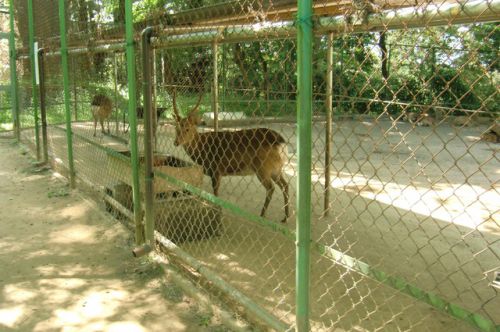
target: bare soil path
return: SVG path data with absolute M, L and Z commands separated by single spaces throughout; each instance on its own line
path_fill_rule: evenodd
M 69 190 L 64 181 L 48 170 L 37 168 L 26 154 L 18 146 L 6 141 L 0 141 L 0 331 L 226 331 L 227 329 L 217 324 L 174 284 L 166 278 L 160 268 L 144 259 L 134 259 L 131 254 L 133 237 L 124 227 L 107 216 L 94 201 L 87 199 L 79 192 Z

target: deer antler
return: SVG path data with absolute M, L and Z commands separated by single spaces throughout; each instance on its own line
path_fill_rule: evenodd
M 203 90 L 204 89 L 200 88 L 200 93 L 198 97 L 197 103 L 196 104 L 189 113 L 189 116 L 196 114 L 197 112 L 202 99 L 203 94 Z
M 174 86 L 173 90 L 172 95 L 173 113 L 174 111 L 175 120 L 178 122 L 181 118 L 180 114 L 179 113 L 176 101 L 176 89 Z

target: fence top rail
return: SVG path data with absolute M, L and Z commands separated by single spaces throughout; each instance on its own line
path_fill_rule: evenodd
M 314 27 L 314 32 L 318 35 L 323 35 L 329 33 L 346 33 L 346 25 L 350 28 L 349 32 L 359 32 L 402 29 L 407 28 L 420 28 L 432 26 L 498 21 L 500 10 L 500 0 L 474 0 L 464 4 L 456 3 L 449 3 L 441 5 L 428 5 L 422 8 L 408 7 L 392 10 L 387 10 L 369 15 L 365 24 L 349 25 L 345 16 L 341 15 L 318 18 Z M 296 26 L 293 20 L 275 22 L 267 22 L 209 29 L 208 27 L 192 32 L 186 32 L 186 27 L 166 27 L 152 40 L 152 45 L 157 48 L 187 47 L 207 44 L 215 42 L 226 43 L 263 39 L 288 39 L 296 37 Z
M 386 10 L 382 12 L 369 15 L 365 24 L 351 25 L 351 32 L 377 31 L 387 29 L 417 28 L 442 25 L 487 22 L 498 21 L 500 10 L 500 0 L 473 0 L 465 4 L 449 3 L 442 5 L 429 5 L 421 8 L 407 7 L 394 10 Z M 157 37 L 152 38 L 152 47 L 159 48 L 190 47 L 209 44 L 214 42 L 223 43 L 258 40 L 263 38 L 267 40 L 278 39 L 288 39 L 296 37 L 296 26 L 294 20 L 267 22 L 234 26 L 219 26 L 213 27 L 209 26 L 187 27 L 183 26 L 155 27 L 154 33 Z M 73 55 L 97 52 L 125 52 L 126 42 L 122 39 L 112 39 L 79 46 L 68 47 L 68 53 Z M 342 15 L 327 17 L 321 17 L 316 21 L 314 32 L 318 35 L 323 35 L 329 33 L 344 33 L 347 25 L 346 17 Z M 44 48 L 47 56 L 57 56 L 62 53 L 59 49 Z M 22 49 L 18 49 L 18 59 L 28 59 L 28 53 Z
M 263 4 L 260 0 L 252 0 L 243 7 L 239 1 L 230 1 L 219 4 L 171 13 L 158 15 L 139 22 L 134 23 L 135 39 L 140 40 L 139 31 L 148 26 L 154 26 L 155 36 L 163 33 L 174 34 L 179 34 L 191 32 L 204 32 L 228 29 L 245 29 L 250 26 L 255 26 L 256 16 L 260 13 L 265 15 L 265 22 L 259 24 L 283 24 L 283 22 L 294 22 L 297 12 L 297 0 L 277 0 Z M 449 0 L 442 2 L 430 2 L 422 0 L 417 0 L 409 6 L 407 0 L 374 0 L 374 4 L 383 11 L 377 14 L 372 15 L 367 24 L 355 25 L 352 32 L 377 30 L 377 19 L 386 22 L 390 19 L 401 22 L 399 26 L 392 25 L 392 29 L 404 27 L 418 27 L 448 24 L 450 18 L 456 17 L 452 24 L 460 24 L 472 22 L 497 21 L 499 12 L 494 0 L 471 1 L 477 6 L 478 2 L 483 3 L 481 7 L 496 6 L 491 14 L 474 11 L 475 16 L 465 10 L 474 6 L 471 2 L 460 3 L 455 0 Z M 324 34 L 328 28 L 331 32 L 340 31 L 345 31 L 346 24 L 346 15 L 354 12 L 351 1 L 318 0 L 313 2 L 313 14 L 320 23 L 315 29 L 315 34 Z M 99 40 L 90 45 L 87 31 L 68 34 L 69 45 L 68 50 L 79 48 L 94 48 L 101 44 L 123 43 L 124 27 L 120 26 L 102 28 L 93 35 L 93 40 Z M 41 46 L 45 48 L 48 53 L 56 52 L 59 36 L 55 36 L 40 41 Z M 401 14 L 408 18 L 408 13 L 415 13 L 414 17 L 406 26 Z M 21 47 L 18 51 L 24 56 L 29 50 Z M 288 36 L 284 35 L 276 38 L 290 38 L 296 36 L 293 34 Z M 437 17 L 431 17 L 432 13 L 438 13 Z M 253 39 L 263 38 L 257 34 Z M 249 36 L 242 41 L 253 38 Z M 389 13 L 395 13 L 392 18 Z M 438 17 L 444 13 L 445 17 Z M 454 9 L 451 13 L 448 8 Z M 324 23 L 330 20 L 330 24 Z M 486 14 L 487 18 L 483 19 Z

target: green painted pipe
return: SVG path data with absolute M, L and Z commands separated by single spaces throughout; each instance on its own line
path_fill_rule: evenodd
M 214 130 L 216 133 L 219 129 L 219 118 L 218 114 L 219 106 L 219 93 L 218 88 L 219 90 L 218 84 L 219 86 L 218 79 L 218 68 L 219 46 L 215 40 L 212 44 L 213 62 L 212 66 L 213 66 L 212 89 L 212 110 L 214 117 Z
M 144 142 L 145 190 L 144 194 L 145 206 L 145 239 L 147 244 L 154 245 L 154 180 L 153 157 L 154 151 L 152 97 L 152 73 L 151 54 L 150 39 L 153 31 L 151 27 L 148 27 L 143 30 L 141 35 L 142 45 L 142 61 L 143 79 L 144 123 Z
M 138 155 L 137 132 L 137 121 L 136 108 L 137 104 L 136 99 L 136 75 L 133 22 L 132 5 L 132 0 L 125 0 L 125 19 L 126 41 L 127 72 L 128 86 L 128 94 L 129 98 L 128 105 L 128 113 L 130 129 L 130 147 L 131 157 L 132 179 L 133 196 L 135 227 L 135 238 L 137 246 L 144 243 L 144 233 L 142 221 L 142 214 L 140 197 L 139 178 L 139 164 Z
M 111 44 L 105 44 L 92 47 L 72 47 L 67 50 L 68 54 L 77 55 L 86 54 L 90 52 L 109 53 L 125 50 L 127 45 L 121 41 L 120 42 Z M 60 56 L 61 52 L 54 50 L 54 51 L 46 53 L 46 56 Z
M 275 331 L 290 331 L 290 328 L 286 324 L 279 320 L 237 289 L 233 287 L 223 279 L 217 275 L 217 273 L 206 267 L 195 258 L 191 256 L 165 237 L 160 232 L 155 232 L 154 236 L 157 242 L 165 249 L 173 253 L 186 264 L 198 272 L 230 298 L 245 307 L 247 311 L 270 327 Z
M 49 162 L 48 155 L 48 140 L 47 129 L 46 106 L 46 99 L 45 76 L 45 66 L 44 51 L 43 49 L 39 49 L 37 54 L 38 58 L 39 72 L 39 90 L 40 106 L 40 110 L 42 130 L 42 144 L 43 158 L 43 162 L 47 163 Z
M 70 95 L 69 88 L 68 59 L 67 49 L 66 32 L 65 9 L 65 0 L 59 0 L 59 13 L 60 33 L 61 55 L 63 77 L 64 97 L 67 141 L 68 158 L 70 181 L 70 187 L 75 188 L 75 172 L 74 167 L 72 134 L 71 121 Z
M 426 28 L 432 26 L 437 26 L 487 22 L 497 22 L 500 9 L 500 0 L 475 0 L 464 3 L 460 2 L 425 6 L 417 9 L 411 6 L 404 8 L 385 10 L 381 12 L 368 15 L 367 23 L 352 26 L 352 32 L 381 31 L 409 28 Z M 296 37 L 297 27 L 293 21 L 286 20 L 284 21 L 274 22 L 270 25 L 264 26 L 253 24 L 246 24 L 233 27 L 218 27 L 203 31 L 173 35 L 167 32 L 181 30 L 176 28 L 164 28 L 164 35 L 154 39 L 152 45 L 156 48 L 165 48 L 190 47 L 209 44 L 216 40 L 219 44 L 247 41 L 282 39 L 291 39 Z M 347 23 L 344 15 L 327 17 L 319 17 L 314 26 L 314 34 L 323 35 L 333 32 L 337 36 L 343 34 Z
M 40 132 L 39 127 L 38 102 L 38 90 L 36 82 L 36 76 L 35 55 L 36 57 L 34 46 L 34 30 L 33 7 L 33 0 L 28 0 L 28 22 L 29 54 L 31 66 L 32 91 L 33 111 L 35 131 L 35 138 L 36 152 L 37 160 L 41 160 Z
M 18 142 L 20 142 L 20 133 L 21 129 L 20 122 L 19 106 L 18 87 L 17 77 L 16 54 L 15 38 L 14 23 L 14 19 L 13 0 L 9 0 L 9 22 L 10 26 L 9 43 L 10 62 L 11 90 L 11 95 L 12 111 L 14 130 L 15 137 Z
M 297 83 L 298 91 L 297 114 L 297 148 L 298 168 L 297 191 L 297 218 L 296 223 L 297 227 L 296 244 L 297 249 L 296 254 L 296 327 L 298 332 L 304 332 L 309 331 L 309 295 L 310 253 L 311 229 L 310 225 L 311 217 L 311 168 L 312 130 L 312 42 L 313 35 L 312 24 L 312 0 L 299 0 L 297 18 Z
M 330 171 L 332 162 L 331 153 L 332 127 L 332 119 L 333 107 L 332 108 L 333 97 L 333 33 L 329 33 L 327 40 L 327 62 L 326 85 L 326 98 L 325 102 L 326 113 L 325 136 L 325 173 L 324 196 L 324 203 L 323 216 L 328 216 L 329 212 L 331 181 Z

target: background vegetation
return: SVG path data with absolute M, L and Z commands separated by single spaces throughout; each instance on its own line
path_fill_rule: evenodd
M 334 41 L 334 104 L 338 113 L 398 114 L 402 112 L 428 112 L 435 115 L 463 115 L 481 111 L 486 115 L 496 117 L 500 108 L 498 95 L 499 77 L 498 53 L 500 38 L 499 23 L 489 23 L 420 29 L 340 35 Z M 219 61 L 220 102 L 224 111 L 240 111 L 253 115 L 293 115 L 295 111 L 295 44 L 292 39 L 279 42 L 260 42 L 227 44 L 222 46 Z M 170 102 L 165 86 L 174 79 L 176 84 L 185 87 L 183 99 L 185 103 L 192 103 L 201 85 L 206 92 L 203 110 L 209 110 L 210 85 L 212 53 L 209 47 L 191 47 L 173 52 L 159 51 L 157 57 L 158 105 L 168 107 Z M 99 35 L 100 28 L 122 27 L 124 20 L 124 0 L 93 1 L 83 0 L 69 0 L 68 5 L 68 22 L 69 43 Z M 79 100 L 90 101 L 90 95 L 99 91 L 114 96 L 115 59 L 109 54 L 91 53 L 72 60 L 71 80 Z M 190 9 L 215 3 L 207 0 L 185 1 L 148 0 L 134 2 L 135 21 L 142 22 L 166 13 Z M 56 1 L 34 0 L 36 39 L 48 41 L 59 34 Z M 327 40 L 323 37 L 315 39 L 313 68 L 315 111 L 320 113 L 324 110 Z M 117 66 L 116 79 L 118 86 L 117 108 L 126 109 L 126 69 L 124 56 L 120 55 L 116 61 Z M 26 49 L 28 39 L 26 13 L 25 1 L 14 0 L 20 47 Z M 60 85 L 59 59 L 54 58 L 50 64 L 52 83 Z M 53 106 L 62 103 L 62 87 L 51 92 L 49 97 Z M 26 111 L 31 105 L 31 92 L 26 88 L 21 101 Z M 29 63 L 25 61 L 18 64 L 22 68 L 20 80 L 29 78 Z M 5 113 L 0 113 L 0 123 L 8 120 Z M 138 65 L 138 84 L 141 80 L 141 71 Z M 84 111 L 81 119 L 87 118 L 90 114 Z M 60 112 L 53 112 L 57 119 Z

